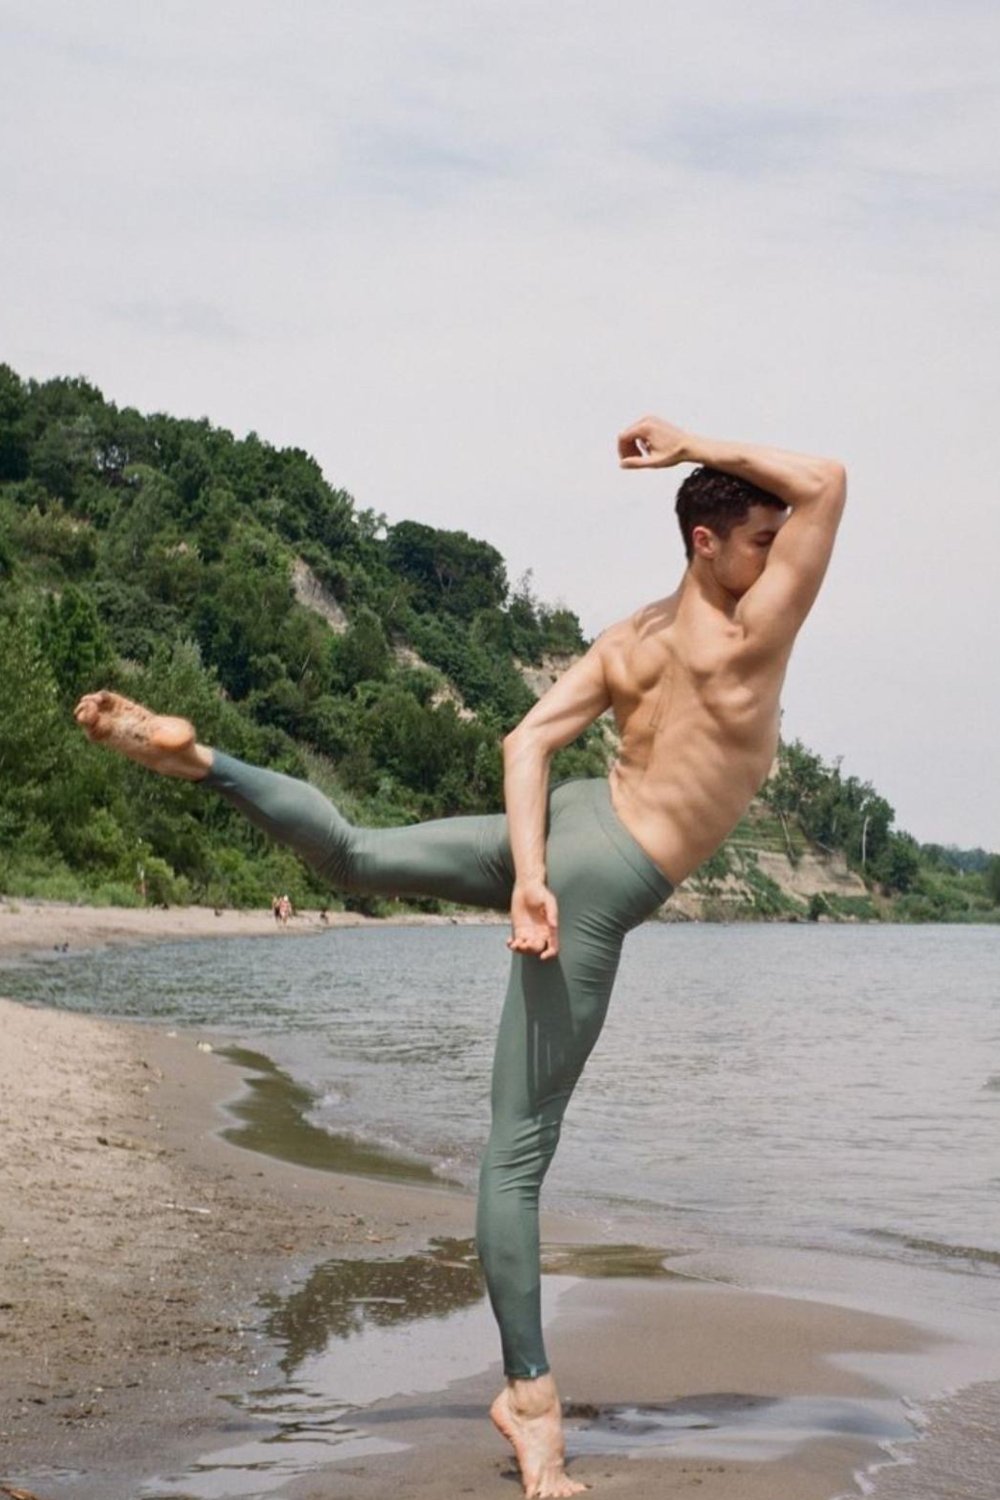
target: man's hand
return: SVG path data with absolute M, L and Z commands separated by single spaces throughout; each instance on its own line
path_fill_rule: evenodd
M 546 961 L 558 955 L 558 910 L 556 898 L 543 882 L 537 881 L 514 884 L 511 902 L 512 935 L 507 941 L 507 946 L 512 952 L 533 954 Z
M 689 433 L 659 418 L 647 416 L 624 431 L 618 437 L 618 450 L 621 468 L 628 469 L 667 467 L 691 460 L 688 449 Z

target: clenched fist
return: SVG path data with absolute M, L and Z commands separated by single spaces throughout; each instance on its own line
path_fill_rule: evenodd
M 558 908 L 555 896 L 542 881 L 515 883 L 511 900 L 511 915 L 512 933 L 506 945 L 513 952 L 533 954 L 545 960 L 555 957 L 559 952 L 558 933 Z
M 618 450 L 621 468 L 633 469 L 671 466 L 689 460 L 688 444 L 689 433 L 657 417 L 647 416 L 622 432 L 618 439 Z

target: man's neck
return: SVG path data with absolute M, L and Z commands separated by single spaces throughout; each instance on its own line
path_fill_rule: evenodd
M 678 613 L 686 612 L 692 608 L 700 609 L 706 606 L 714 612 L 722 615 L 728 620 L 732 620 L 739 602 L 738 598 L 720 585 L 710 570 L 704 567 L 700 559 L 694 558 L 686 569 L 677 592 L 678 602 Z

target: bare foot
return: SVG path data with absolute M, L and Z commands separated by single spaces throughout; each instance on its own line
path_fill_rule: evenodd
M 104 691 L 84 696 L 75 707 L 74 716 L 90 740 L 113 749 L 161 774 L 192 780 L 203 779 L 212 765 L 212 751 L 196 743 L 194 726 L 185 719 L 154 714 L 143 706 L 115 693 Z
M 533 1380 L 511 1380 L 494 1401 L 490 1414 L 493 1423 L 514 1448 L 527 1500 L 558 1500 L 584 1492 L 589 1486 L 573 1480 L 566 1474 L 561 1405 L 552 1375 L 545 1375 Z

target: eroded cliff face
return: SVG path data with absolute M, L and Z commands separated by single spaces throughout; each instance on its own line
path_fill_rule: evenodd
M 298 602 L 323 618 L 336 635 L 345 633 L 349 626 L 348 617 L 336 597 L 324 585 L 302 558 L 295 558 L 292 569 L 292 584 L 295 597 Z
M 581 658 L 576 654 L 545 654 L 538 665 L 521 662 L 515 663 L 522 678 L 536 697 L 541 697 L 568 668 Z
M 703 867 L 681 884 L 661 913 L 662 920 L 791 920 L 856 921 L 878 919 L 879 913 L 875 901 L 861 878 L 848 868 L 844 856 L 806 849 L 793 858 L 770 848 L 755 848 L 748 839 L 724 844 L 720 853 L 729 865 L 724 874 L 714 874 Z

